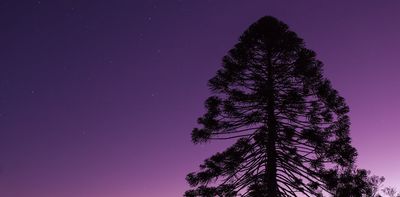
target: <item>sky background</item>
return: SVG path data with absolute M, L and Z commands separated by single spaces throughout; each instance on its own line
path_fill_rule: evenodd
M 317 52 L 317 57 L 325 63 L 324 72 L 347 102 L 351 110 L 351 133 L 353 144 L 359 151 L 358 165 L 386 178 L 386 184 L 400 188 L 399 152 L 400 126 L 400 53 L 400 1 L 394 0 L 380 1 L 328 1 L 314 0 L 300 1 L 278 0 L 274 1 L 262 0 L 159 0 L 145 1 L 123 0 L 108 1 L 102 0 L 0 0 L 0 196 L 9 197 L 117 197 L 154 196 L 173 197 L 180 196 L 189 188 L 185 180 L 186 174 L 197 169 L 202 160 L 219 150 L 223 150 L 223 145 L 216 143 L 201 145 L 192 145 L 190 138 L 190 133 L 200 115 L 204 113 L 203 102 L 210 94 L 206 84 L 221 66 L 221 58 L 236 42 L 246 28 L 262 16 L 272 15 L 288 24 L 292 30 L 305 40 L 307 47 Z

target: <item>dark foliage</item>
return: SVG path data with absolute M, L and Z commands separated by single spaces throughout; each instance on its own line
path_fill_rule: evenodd
M 184 196 L 253 196 L 257 197 L 270 196 L 321 196 L 325 192 L 333 194 L 349 188 L 340 188 L 331 184 L 346 178 L 337 175 L 351 168 L 356 156 L 356 150 L 350 145 L 348 107 L 338 92 L 331 87 L 331 83 L 322 76 L 322 63 L 315 58 L 316 53 L 304 47 L 303 41 L 282 22 L 272 17 L 262 18 L 248 28 L 240 38 L 239 43 L 235 45 L 223 59 L 223 66 L 209 82 L 209 86 L 214 94 L 204 103 L 208 111 L 197 121 L 202 127 L 193 129 L 192 138 L 193 143 L 203 143 L 212 140 L 232 139 L 236 141 L 230 148 L 207 159 L 200 167 L 200 171 L 188 174 L 187 180 L 193 189 L 186 192 Z M 355 182 L 360 177 L 353 176 L 348 182 Z M 365 176 L 360 172 L 361 180 Z
M 378 191 L 380 187 L 384 180 L 384 177 L 375 176 L 370 176 L 370 172 L 363 169 L 348 168 L 342 171 L 334 171 L 338 174 L 331 174 L 327 180 L 327 187 L 332 191 L 334 197 L 363 197 L 361 196 L 370 197 L 379 197 Z

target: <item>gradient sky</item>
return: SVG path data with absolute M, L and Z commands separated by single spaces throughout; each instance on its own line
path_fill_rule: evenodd
M 325 74 L 348 103 L 351 110 L 351 133 L 353 144 L 359 151 L 358 165 L 386 178 L 386 185 L 400 187 L 399 153 L 400 125 L 400 10 L 400 0 L 376 1 L 328 1 L 314 0 L 300 1 L 278 0 L 274 1 L 262 0 L 150 0 L 146 1 L 124 0 L 107 1 L 103 0 L 0 0 L 0 197 L 172 197 L 181 196 L 188 187 L 184 178 L 187 173 L 197 169 L 202 160 L 223 148 L 221 144 L 192 145 L 189 132 L 196 126 L 196 120 L 204 111 L 203 102 L 210 94 L 206 84 L 220 67 L 222 56 L 237 42 L 238 38 L 249 25 L 264 15 L 272 15 L 286 23 L 305 40 L 307 47 L 317 52 L 318 58 L 325 63 Z

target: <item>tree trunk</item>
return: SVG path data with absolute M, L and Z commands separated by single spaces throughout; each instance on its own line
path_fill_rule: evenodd
M 267 133 L 266 138 L 267 136 L 266 150 L 267 154 L 266 173 L 266 178 L 265 183 L 267 191 L 267 197 L 277 197 L 279 192 L 278 189 L 277 180 L 276 175 L 277 177 L 277 153 L 276 149 L 277 133 L 277 121 L 275 115 L 275 99 L 274 76 L 272 67 L 271 62 L 269 62 L 268 69 L 267 93 L 267 106 L 266 110 L 267 116 Z
M 267 121 L 268 126 L 267 129 L 268 134 L 267 135 L 267 141 L 266 148 L 267 154 L 266 179 L 267 177 L 266 182 L 268 197 L 276 197 L 278 193 L 278 188 L 276 176 L 277 176 L 277 161 L 276 140 L 277 136 L 276 127 L 276 121 L 273 112 L 268 114 L 269 117 Z

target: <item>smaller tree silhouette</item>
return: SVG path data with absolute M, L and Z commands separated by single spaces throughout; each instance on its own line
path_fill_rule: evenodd
M 327 185 L 330 189 L 334 195 L 334 197 L 359 197 L 363 196 L 368 197 L 381 197 L 378 193 L 381 186 L 384 181 L 384 177 L 380 177 L 375 175 L 370 175 L 370 171 L 363 169 L 358 169 L 354 167 L 352 168 L 348 168 L 342 171 L 338 171 L 337 170 L 338 174 L 331 174 L 331 176 L 326 179 L 328 184 Z
M 400 197 L 400 193 L 398 193 L 396 189 L 393 187 L 384 187 L 386 188 L 382 189 L 382 192 L 386 195 L 390 197 Z

